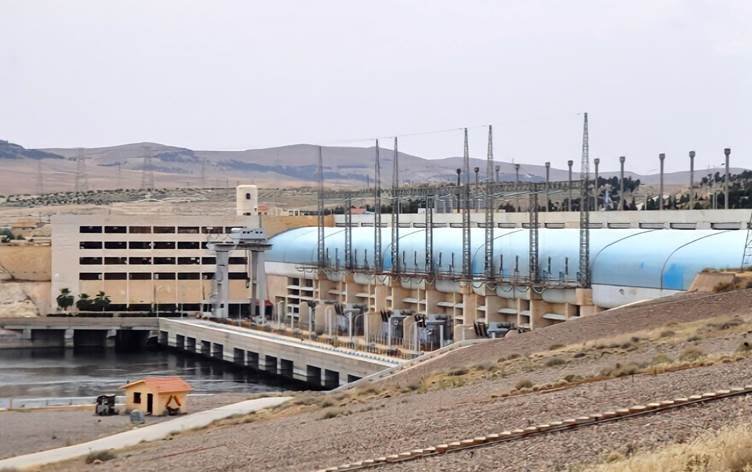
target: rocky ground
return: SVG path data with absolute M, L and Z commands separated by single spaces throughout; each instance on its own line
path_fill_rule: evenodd
M 470 365 L 466 348 L 443 359 L 441 369 L 414 371 L 397 379 L 340 393 L 323 394 L 303 393 L 290 404 L 273 410 L 225 422 L 206 429 L 116 453 L 117 458 L 95 467 L 101 470 L 117 469 L 155 471 L 169 467 L 175 470 L 311 470 L 526 426 L 627 406 L 751 383 L 752 358 L 748 337 L 752 332 L 751 290 L 721 295 L 691 295 L 679 310 L 673 302 L 647 305 L 625 323 L 602 313 L 603 335 L 584 343 L 578 329 L 538 334 L 535 343 L 523 343 L 528 348 L 502 349 L 503 344 L 515 345 L 528 335 L 483 345 L 489 355 Z M 389 466 L 386 470 L 577 470 L 606 459 L 693 438 L 703 432 L 741 421 L 752 413 L 752 398 L 740 397 L 666 413 L 429 459 Z M 55 470 L 82 470 L 83 460 L 55 466 Z
M 0 459 L 33 452 L 80 443 L 133 428 L 127 415 L 100 417 L 94 415 L 91 407 L 76 408 L 59 408 L 24 410 L 0 411 Z M 216 394 L 218 395 L 196 396 L 190 398 L 191 411 L 200 411 L 247 399 L 249 395 L 237 394 Z M 170 417 L 146 417 L 146 425 L 169 419 Z

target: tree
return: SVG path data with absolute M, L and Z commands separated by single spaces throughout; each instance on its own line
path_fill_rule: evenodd
M 105 311 L 110 304 L 111 304 L 111 300 L 109 296 L 103 291 L 99 291 L 94 299 L 91 303 L 94 310 L 101 311 Z
M 90 298 L 88 294 L 83 293 L 79 295 L 79 299 L 76 303 L 76 306 L 79 311 L 91 311 L 93 307 L 93 302 Z
M 57 304 L 59 309 L 65 312 L 74 304 L 74 297 L 67 288 L 60 289 L 60 294 L 56 298 Z

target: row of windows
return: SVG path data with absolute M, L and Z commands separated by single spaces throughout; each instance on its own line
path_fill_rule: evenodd
M 233 227 L 191 226 L 127 226 L 79 226 L 79 232 L 85 234 L 99 233 L 120 234 L 130 233 L 131 234 L 148 234 L 152 233 L 159 234 L 171 234 L 175 233 L 182 234 L 215 234 L 230 233 Z
M 215 274 L 212 272 L 182 272 L 178 273 L 170 272 L 157 272 L 153 273 L 147 272 L 137 272 L 127 273 L 123 272 L 113 273 L 81 272 L 79 275 L 79 280 L 213 280 Z M 233 280 L 249 280 L 248 274 L 244 272 L 228 272 L 228 279 Z
M 175 264 L 184 265 L 203 264 L 208 265 L 212 265 L 216 264 L 216 257 L 118 257 L 79 257 L 79 265 L 123 265 L 127 264 L 134 265 L 171 265 Z M 241 264 L 245 265 L 247 262 L 247 257 L 229 257 L 229 264 Z
M 81 241 L 79 244 L 80 249 L 207 249 L 207 242 L 193 241 L 129 241 L 130 242 L 122 241 Z

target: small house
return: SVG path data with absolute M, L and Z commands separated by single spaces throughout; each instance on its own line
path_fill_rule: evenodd
M 127 384 L 120 388 L 125 391 L 126 403 L 126 411 L 140 410 L 145 414 L 158 416 L 179 414 L 187 412 L 187 395 L 191 390 L 190 385 L 181 378 L 176 376 L 167 376 L 165 377 L 147 377 Z

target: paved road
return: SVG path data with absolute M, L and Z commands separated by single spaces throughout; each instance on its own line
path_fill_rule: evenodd
M 167 421 L 124 432 L 76 445 L 39 452 L 11 458 L 0 461 L 0 470 L 10 470 L 32 468 L 85 456 L 93 452 L 131 447 L 145 441 L 152 441 L 164 438 L 173 433 L 203 427 L 217 420 L 278 405 L 290 399 L 292 397 L 268 397 L 245 401 L 183 416 Z

